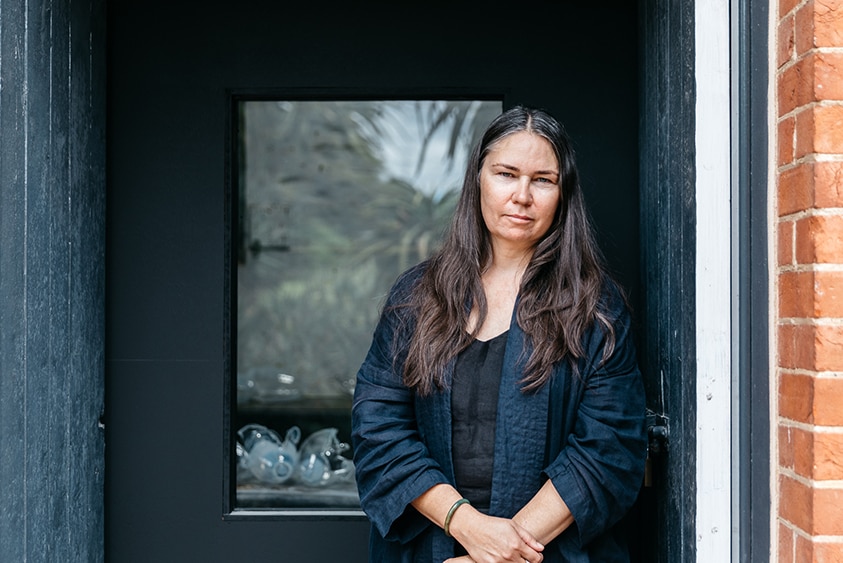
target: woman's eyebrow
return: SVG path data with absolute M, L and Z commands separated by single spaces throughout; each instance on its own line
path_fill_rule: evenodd
M 516 171 L 520 171 L 520 169 L 516 166 L 501 162 L 496 162 L 491 164 L 492 167 L 497 166 L 505 168 L 509 170 Z M 555 169 L 548 170 L 538 170 L 534 172 L 535 174 L 546 175 L 559 175 L 559 172 Z

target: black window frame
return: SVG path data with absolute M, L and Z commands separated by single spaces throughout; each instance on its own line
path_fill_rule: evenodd
M 240 192 L 238 183 L 243 164 L 240 160 L 239 106 L 244 101 L 394 101 L 431 100 L 471 100 L 500 102 L 503 110 L 510 107 L 511 94 L 507 88 L 481 89 L 476 88 L 400 89 L 376 90 L 371 89 L 313 88 L 232 88 L 225 91 L 226 122 L 225 155 L 225 225 L 224 331 L 223 452 L 224 474 L 222 517 L 226 520 L 367 520 L 363 509 L 307 508 L 274 508 L 258 509 L 238 507 L 236 497 L 236 432 L 233 415 L 237 408 L 237 265 L 243 241 L 238 240 L 242 218 Z

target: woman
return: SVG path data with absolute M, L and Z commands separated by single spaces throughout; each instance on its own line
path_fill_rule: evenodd
M 626 561 L 629 555 L 616 524 L 634 502 L 642 481 L 646 447 L 643 388 L 630 332 L 630 318 L 622 292 L 606 273 L 589 225 L 570 141 L 559 122 L 543 111 L 516 106 L 492 121 L 470 158 L 459 203 L 443 246 L 433 257 L 401 275 L 388 296 L 368 354 L 359 371 L 352 411 L 352 437 L 361 505 L 371 521 L 370 560 L 379 562 Z

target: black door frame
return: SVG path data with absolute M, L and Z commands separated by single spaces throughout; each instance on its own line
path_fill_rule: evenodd
M 731 18 L 732 31 L 733 133 L 733 208 L 736 242 L 733 246 L 733 287 L 738 298 L 733 311 L 733 371 L 736 375 L 738 411 L 733 418 L 733 436 L 737 437 L 732 453 L 738 468 L 737 484 L 738 494 L 734 500 L 732 514 L 738 529 L 737 545 L 733 545 L 733 555 L 741 561 L 764 561 L 769 559 L 771 538 L 770 447 L 771 417 L 770 408 L 769 309 L 770 305 L 768 243 L 772 228 L 768 220 L 769 118 L 768 114 L 769 48 L 768 40 L 769 3 L 762 0 L 740 0 L 732 3 Z
M 752 436 L 769 436 L 767 348 L 767 334 L 749 325 L 749 315 L 766 314 L 768 304 L 766 262 L 766 133 L 766 105 L 766 6 L 743 0 L 738 8 L 741 78 L 739 85 L 741 123 L 738 129 L 740 225 L 738 283 L 748 298 L 739 304 L 739 343 L 736 358 L 741 364 L 740 403 L 749 407 L 741 411 L 740 424 L 741 494 L 740 505 L 754 510 L 740 510 L 742 530 L 747 528 L 749 535 L 742 534 L 741 553 L 765 553 L 769 545 L 769 487 L 766 479 L 750 479 L 753 467 L 766 470 L 769 466 L 768 440 L 751 440 Z M 669 286 L 668 291 L 657 293 L 663 301 L 647 298 L 646 315 L 664 321 L 681 310 L 684 324 L 693 320 L 693 259 L 693 236 L 684 235 L 686 227 L 694 225 L 689 203 L 693 201 L 693 147 L 688 144 L 693 136 L 693 75 L 693 6 L 674 5 L 662 6 L 643 0 L 640 30 L 645 34 L 642 44 L 646 51 L 641 74 L 656 80 L 642 82 L 643 119 L 641 173 L 642 187 L 651 184 L 659 189 L 673 188 L 674 192 L 641 196 L 663 198 L 672 202 L 661 219 L 649 215 L 642 204 L 642 224 L 652 219 L 662 235 L 656 239 L 665 248 L 652 248 L 653 255 L 642 257 L 647 278 L 644 288 Z M 670 452 L 662 461 L 670 484 L 670 501 L 659 519 L 677 531 L 663 538 L 670 556 L 666 560 L 683 560 L 694 552 L 694 530 L 687 518 L 671 518 L 688 514 L 685 502 L 694 489 L 694 413 L 693 378 L 680 377 L 687 383 L 669 390 L 668 400 L 678 407 L 680 415 L 672 414 L 670 430 Z M 678 367 L 677 373 L 689 374 L 694 357 L 693 325 L 683 324 L 678 340 L 666 332 L 648 336 L 645 348 L 656 366 L 666 361 Z M 654 321 L 653 326 L 667 327 L 667 323 Z M 659 269 L 658 264 L 671 264 L 669 269 Z
M 758 561 L 766 559 L 770 548 L 769 427 L 768 305 L 767 240 L 770 231 L 766 216 L 767 172 L 767 125 L 768 5 L 756 0 L 736 0 L 733 4 L 737 108 L 736 140 L 738 249 L 737 286 L 742 297 L 736 316 L 739 336 L 736 355 L 741 409 L 739 416 L 740 497 L 737 511 L 740 515 L 740 559 Z M 655 14 L 652 0 L 642 0 L 644 42 L 650 56 L 663 63 L 650 70 L 666 73 L 655 90 L 646 92 L 646 103 L 655 110 L 644 116 L 646 135 L 653 135 L 668 126 L 668 136 L 652 138 L 658 145 L 645 150 L 649 158 L 664 157 L 666 140 L 679 141 L 687 126 L 664 124 L 661 109 L 672 109 L 671 117 L 687 102 L 687 45 L 693 43 L 688 26 L 688 11 L 676 2 Z M 80 510 L 87 518 L 67 520 L 67 533 L 56 533 L 52 520 L 52 504 L 57 495 L 32 495 L 26 491 L 3 488 L 2 499 L 7 506 L 20 506 L 25 496 L 31 511 L 8 532 L 24 538 L 24 529 L 50 535 L 54 551 L 79 555 L 79 544 L 85 544 L 94 560 L 101 537 L 103 504 L 95 490 L 86 495 L 88 510 Z M 91 5 L 73 4 L 70 15 L 53 11 L 54 37 L 90 37 L 77 31 L 91 27 L 96 30 L 88 44 L 73 48 L 86 55 L 73 59 L 84 74 L 90 71 L 95 78 L 89 83 L 95 100 L 104 98 L 104 34 L 105 4 L 98 0 Z M 4 11 L 5 49 L 12 43 L 30 46 L 31 59 L 7 59 L 12 72 L 30 78 L 27 113 L 50 115 L 55 98 L 45 95 L 43 74 L 29 72 L 40 55 L 52 51 L 34 27 L 28 27 L 26 18 L 40 11 L 37 1 L 24 12 Z M 94 247 L 105 243 L 105 233 L 93 228 L 86 212 L 99 221 L 102 198 L 102 151 L 94 150 L 74 160 L 79 170 L 89 167 L 95 179 L 89 183 L 94 204 L 83 203 L 69 228 L 90 238 Z M 4 396 L 5 413 L 18 424 L 38 433 L 45 423 L 74 425 L 80 418 L 96 426 L 88 411 L 26 412 L 15 417 L 16 407 L 14 395 Z M 89 104 L 90 116 L 83 112 L 55 125 L 51 135 L 64 131 L 101 141 L 104 101 Z M 53 456 L 49 467 L 33 464 L 24 470 L 24 478 L 33 483 L 50 474 L 50 491 L 67 491 L 67 498 L 79 498 L 62 478 L 63 456 Z M 40 133 L 21 127 L 3 138 L 4 154 L 24 157 L 39 148 Z M 91 434 L 87 461 L 97 476 L 88 484 L 97 490 L 103 464 L 99 429 Z M 105 298 L 103 294 L 80 315 L 88 331 L 103 333 L 102 310 Z M 98 405 L 105 381 L 87 379 L 85 405 Z M 30 350 L 47 349 L 53 330 L 26 336 Z M 43 545 L 2 544 L 3 554 L 40 553 Z M 43 289 L 32 270 L 16 287 L 35 295 Z M 694 535 L 682 526 L 673 552 L 692 549 Z M 650 162 L 654 169 L 642 172 L 642 180 L 652 178 L 654 174 L 682 176 L 683 170 L 659 171 L 655 160 L 642 159 L 643 163 Z M 75 299 L 58 287 L 51 302 L 68 304 Z M 1 182 L 10 198 L 17 198 L 20 182 Z M 2 302 L 11 319 L 16 317 L 13 299 Z M 55 401 L 63 401 L 61 386 L 48 390 Z M 25 180 L 26 185 L 37 188 L 40 178 L 34 174 Z M 692 467 L 686 455 L 692 449 L 688 443 L 677 453 Z M 688 148 L 679 145 L 676 149 L 684 166 Z M 3 94 L 10 107 L 19 109 L 10 91 Z M 33 231 L 50 228 L 46 223 L 27 223 Z M 14 166 L 3 169 L 3 178 L 16 174 Z M 3 450 L 3 455 L 13 460 L 18 452 Z M 10 271 L 20 264 L 10 254 Z M 24 195 L 35 203 L 36 189 Z M 680 341 L 678 350 L 694 352 Z M 673 427 L 671 446 L 675 446 L 677 435 Z M 93 417 L 99 417 L 98 407 L 92 408 Z M 681 304 L 689 297 L 680 295 Z M 36 319 L 34 310 L 28 321 Z
M 661 563 L 695 560 L 696 474 L 695 470 L 696 448 L 696 293 L 696 233 L 695 111 L 694 3 L 642 0 L 639 4 L 639 27 L 643 36 L 641 43 L 641 174 L 640 178 L 642 267 L 644 295 L 641 356 L 643 369 L 660 377 L 648 379 L 648 409 L 653 415 L 652 428 L 663 427 L 667 438 L 663 444 L 655 432 L 650 446 L 654 474 L 649 501 L 655 504 L 655 517 L 646 546 L 650 546 L 644 560 Z
M 655 456 L 656 478 L 652 495 L 660 499 L 652 538 L 665 552 L 650 554 L 649 560 L 663 562 L 696 560 L 695 522 L 683 515 L 696 514 L 695 277 L 695 134 L 694 3 L 640 0 L 642 116 L 641 169 L 642 270 L 644 293 L 644 365 L 664 373 L 664 392 L 651 390 L 661 401 L 650 402 L 654 424 L 666 426 L 668 438 L 662 454 Z M 741 561 L 768 561 L 770 552 L 770 433 L 769 298 L 767 193 L 768 187 L 768 3 L 756 0 L 735 0 L 730 4 L 732 82 L 732 361 L 733 365 L 732 470 L 732 556 Z

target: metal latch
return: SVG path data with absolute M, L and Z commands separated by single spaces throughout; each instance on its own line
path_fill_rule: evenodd
M 661 454 L 667 450 L 668 444 L 668 418 L 664 415 L 655 413 L 648 410 L 646 418 L 646 422 L 648 435 L 648 447 L 645 467 L 644 484 L 645 487 L 652 487 L 654 480 L 654 469 L 655 459 Z

